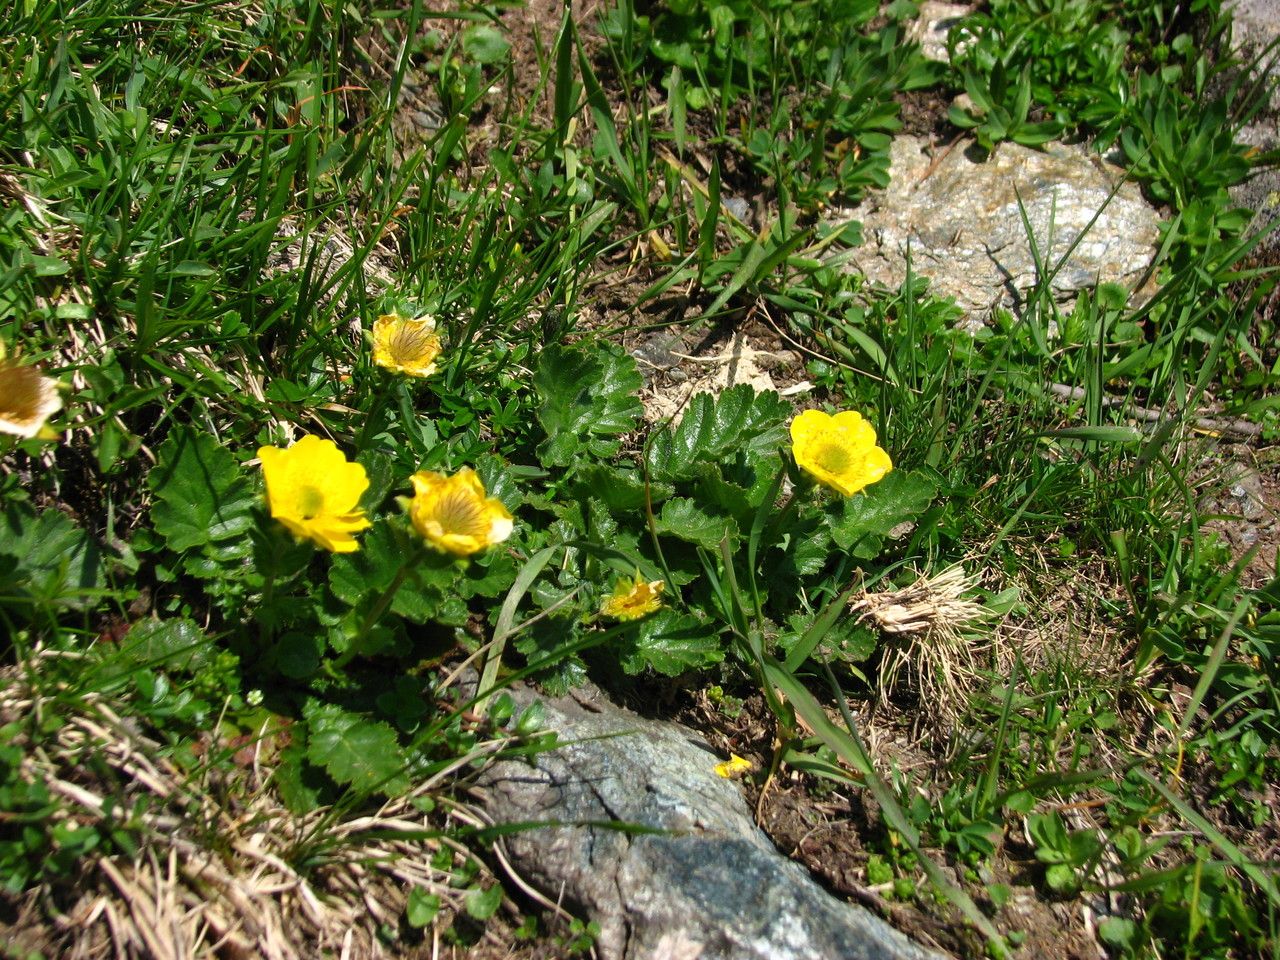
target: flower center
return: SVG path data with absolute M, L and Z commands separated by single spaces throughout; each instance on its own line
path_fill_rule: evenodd
M 427 361 L 435 356 L 435 338 L 432 326 L 424 322 L 406 321 L 390 338 L 389 349 L 394 358 L 401 362 L 411 362 L 423 359 L 425 355 L 431 354 Z
M 297 507 L 303 519 L 311 519 L 323 512 L 325 499 L 323 491 L 315 486 L 307 485 L 301 485 L 297 492 Z
M 478 537 L 486 536 L 489 528 L 480 505 L 475 499 L 461 492 L 452 492 L 441 498 L 437 505 L 436 516 L 444 533 Z
M 841 475 L 849 470 L 852 465 L 852 458 L 848 450 L 844 445 L 834 442 L 826 442 L 817 448 L 814 453 L 814 460 L 823 470 L 833 475 Z

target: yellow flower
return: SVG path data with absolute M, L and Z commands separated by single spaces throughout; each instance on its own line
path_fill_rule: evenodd
M 44 439 L 55 439 L 59 435 L 45 427 L 46 420 L 61 408 L 63 402 L 57 391 L 57 380 L 41 375 L 36 367 L 20 363 L 16 357 L 6 359 L 4 347 L 0 343 L 0 432 L 12 434 L 25 439 L 40 437 Z
M 662 605 L 660 597 L 665 585 L 663 580 L 647 581 L 637 572 L 636 577 L 622 577 L 617 581 L 613 594 L 605 599 L 601 606 L 600 614 L 623 621 L 635 620 L 655 611 Z
M 497 498 L 488 497 L 481 481 L 471 468 L 463 468 L 451 477 L 429 471 L 420 471 L 411 477 L 415 493 L 407 505 L 410 518 L 415 528 L 428 544 L 441 551 L 460 557 L 468 556 L 507 539 L 513 530 L 513 517 Z
M 265 446 L 259 449 L 271 516 L 300 538 L 310 539 L 325 549 L 337 553 L 353 552 L 360 548 L 352 535 L 372 525 L 358 506 L 359 499 L 370 484 L 364 466 L 348 461 L 333 441 L 308 434 L 287 449 Z
M 839 412 L 833 416 L 818 410 L 805 410 L 793 420 L 790 428 L 795 458 L 799 466 L 820 483 L 847 497 L 876 482 L 892 470 L 892 462 L 888 454 L 878 446 L 874 428 L 856 411 Z
M 373 326 L 373 362 L 392 372 L 414 377 L 426 377 L 437 371 L 435 361 L 441 351 L 441 340 L 436 334 L 436 324 L 434 318 L 428 316 L 409 318 L 396 314 L 389 314 L 378 317 Z
M 714 772 L 719 776 L 726 779 L 736 779 L 752 771 L 754 766 L 752 762 L 735 754 L 731 753 L 730 760 L 717 763 L 714 768 Z

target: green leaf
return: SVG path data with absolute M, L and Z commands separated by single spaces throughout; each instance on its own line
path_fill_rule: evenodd
M 552 346 L 541 351 L 534 377 L 534 385 L 541 402 L 537 415 L 548 437 L 538 448 L 539 457 L 545 465 L 566 466 L 584 449 L 597 458 L 609 458 L 617 452 L 620 444 L 610 438 L 634 430 L 643 409 L 636 395 L 643 382 L 634 360 L 619 349 L 601 345 L 590 354 L 572 347 Z
M 699 461 L 717 462 L 742 456 L 749 460 L 756 460 L 777 450 L 785 440 L 784 424 L 791 412 L 791 407 L 774 392 L 757 393 L 749 384 L 740 384 L 715 397 L 708 393 L 698 393 L 689 403 L 677 428 L 667 427 L 652 438 L 646 456 L 650 476 L 656 480 L 669 481 L 689 478 L 697 474 Z
M 467 892 L 464 902 L 465 911 L 474 919 L 484 921 L 492 917 L 502 903 L 503 895 L 503 890 L 500 884 L 495 884 L 487 889 L 476 886 Z
M 329 585 L 334 595 L 345 604 L 355 606 L 389 588 L 410 556 L 420 552 L 420 560 L 414 563 L 392 599 L 390 611 L 420 624 L 436 617 L 447 595 L 452 594 L 461 572 L 451 558 L 435 551 L 423 550 L 406 529 L 402 518 L 378 518 L 362 538 L 360 551 L 335 555 L 329 569 Z
M 157 497 L 150 512 L 154 526 L 165 538 L 170 548 L 179 552 L 210 543 L 246 536 L 254 523 L 252 512 L 258 501 L 250 484 L 242 475 L 235 457 L 212 436 L 178 428 L 157 450 L 158 466 L 148 475 L 148 482 Z
M 632 642 L 620 654 L 619 661 L 627 674 L 636 674 L 648 667 L 668 676 L 676 676 L 689 670 L 701 669 L 724 659 L 724 650 L 713 625 L 701 622 L 691 616 L 664 609 L 639 623 Z
M 55 509 L 47 509 L 38 516 L 26 505 L 11 504 L 6 508 L 0 528 L 0 556 L 12 556 L 12 563 L 0 563 L 4 585 L 0 592 L 9 597 L 78 609 L 92 606 L 97 599 L 90 594 L 103 586 L 102 555 L 96 543 L 67 516 Z
M 1065 893 L 1073 891 L 1078 885 L 1077 875 L 1074 867 L 1063 864 L 1057 864 L 1047 867 L 1045 874 L 1046 883 L 1050 889 L 1058 893 Z
M 307 758 L 321 767 L 340 785 L 348 785 L 362 793 L 378 792 L 393 795 L 404 793 L 410 787 L 406 774 L 408 762 L 393 729 L 383 722 L 369 720 L 331 704 L 320 705 L 313 701 L 304 706 L 303 712 L 309 726 Z
M 429 893 L 421 887 L 414 887 L 410 892 L 407 898 L 405 916 L 408 924 L 416 929 L 421 929 L 430 925 L 439 912 L 441 901 L 438 895 Z
M 358 454 L 355 459 L 365 468 L 369 485 L 360 500 L 360 507 L 371 515 L 375 513 L 394 485 L 400 481 L 396 464 L 390 456 L 375 450 L 366 450 Z
M 527 659 L 529 665 L 542 664 L 544 668 L 536 675 L 540 685 L 548 696 L 559 696 L 588 679 L 586 668 L 580 657 L 575 654 L 566 656 L 561 652 L 581 638 L 579 622 L 574 616 L 552 616 L 535 621 L 513 637 L 514 647 Z
M 497 63 L 506 57 L 511 46 L 498 28 L 488 24 L 483 24 L 468 28 L 462 34 L 462 45 L 466 54 L 478 64 L 491 65 Z
M 645 491 L 644 478 L 634 469 L 593 464 L 589 464 L 576 472 L 573 488 L 579 499 L 594 498 L 603 504 L 613 513 L 643 513 L 645 502 Z M 650 495 L 655 503 L 670 495 L 670 487 L 664 485 L 661 490 L 651 490 Z
M 291 631 L 280 638 L 275 650 L 276 665 L 282 675 L 292 679 L 303 679 L 312 675 L 319 669 L 324 648 L 324 640 L 317 632 Z
M 691 499 L 675 498 L 664 503 L 660 514 L 656 519 L 656 528 L 659 533 L 666 533 L 708 549 L 715 549 L 727 534 L 731 540 L 737 538 L 739 531 L 737 523 L 730 517 L 713 515 L 705 511 Z
M 928 475 L 919 471 L 895 470 L 879 481 L 844 501 L 842 513 L 831 521 L 831 534 L 836 545 L 860 559 L 874 559 L 878 554 L 884 538 L 898 525 L 918 518 L 928 507 L 937 493 L 937 483 Z
M 788 531 L 789 541 L 785 561 L 797 576 L 811 576 L 820 572 L 825 565 L 831 549 L 831 539 L 828 532 L 816 518 L 803 517 L 796 520 Z
M 305 736 L 297 726 L 293 730 L 294 740 L 281 751 L 272 780 L 282 800 L 291 813 L 301 816 L 313 811 L 320 806 L 325 785 L 323 776 L 318 769 L 307 763 L 304 740 Z
M 144 620 L 134 625 L 125 637 L 119 652 L 121 659 L 136 664 L 171 670 L 197 671 L 211 664 L 215 653 L 213 643 L 195 622 L 185 618 L 168 620 Z

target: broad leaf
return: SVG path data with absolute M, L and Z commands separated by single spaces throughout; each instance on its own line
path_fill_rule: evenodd
M 574 617 L 553 615 L 536 621 L 514 636 L 514 647 L 524 656 L 530 665 L 543 665 L 536 678 L 544 692 L 550 696 L 562 695 L 587 679 L 586 666 L 577 654 L 565 656 L 560 652 L 580 638 L 578 622 Z
M 12 562 L 0 562 L 0 568 L 8 597 L 74 608 L 91 607 L 98 599 L 90 594 L 103 586 L 102 557 L 96 543 L 68 517 L 56 509 L 47 509 L 38 516 L 25 505 L 12 504 L 6 508 L 0 527 L 0 559 L 11 556 Z
M 331 704 L 320 705 L 313 701 L 304 707 L 303 714 L 309 725 L 307 758 L 321 767 L 340 785 L 348 785 L 362 793 L 377 792 L 396 795 L 406 792 L 410 784 L 405 774 L 408 762 L 393 729 L 383 722 L 370 720 Z
M 209 665 L 214 660 L 214 644 L 193 620 L 180 618 L 168 620 L 142 620 L 130 629 L 119 651 L 120 658 L 139 665 L 163 669 L 196 671 Z
M 329 585 L 335 597 L 353 607 L 372 595 L 380 594 L 391 586 L 409 557 L 420 550 L 419 546 L 405 529 L 403 519 L 379 518 L 362 538 L 361 549 L 357 552 L 335 555 L 329 569 Z M 420 559 L 412 564 L 391 601 L 390 611 L 419 623 L 435 618 L 446 596 L 454 593 L 461 572 L 451 559 L 438 552 L 422 551 Z
M 691 499 L 675 498 L 664 503 L 656 524 L 657 532 L 666 533 L 708 549 L 715 549 L 727 534 L 732 541 L 738 536 L 738 525 L 731 517 L 714 515 L 705 511 Z
M 322 801 L 326 785 L 324 777 L 318 768 L 307 763 L 303 731 L 300 725 L 292 727 L 293 741 L 281 751 L 273 776 L 272 781 L 282 800 L 291 813 L 301 816 L 311 812 L 319 807 Z
M 243 477 L 235 457 L 213 437 L 185 429 L 174 431 L 157 451 L 158 465 L 148 476 L 148 483 L 157 497 L 150 511 L 155 529 L 164 536 L 170 548 L 179 552 L 210 543 L 246 536 L 253 525 L 252 511 L 257 503 L 251 484 Z
M 703 669 L 724 659 L 723 647 L 713 625 L 701 622 L 691 616 L 665 609 L 640 622 L 630 644 L 620 652 L 620 663 L 627 674 L 636 674 L 648 667 L 668 676 L 676 676 L 689 670 Z
M 592 497 L 600 501 L 613 513 L 635 513 L 643 515 L 646 499 L 644 478 L 634 469 L 593 464 L 589 464 L 576 472 L 573 490 L 581 498 Z M 651 502 L 658 502 L 670 495 L 671 488 L 663 484 L 661 489 L 650 489 Z
M 636 395 L 643 382 L 634 360 L 619 350 L 601 346 L 589 353 L 570 347 L 552 346 L 542 350 L 534 377 L 534 386 L 541 400 L 538 417 L 548 437 L 537 450 L 544 465 L 567 466 L 583 450 L 598 458 L 609 458 L 617 452 L 619 443 L 611 438 L 635 429 L 642 407 Z
M 646 456 L 651 477 L 658 480 L 672 481 L 696 476 L 699 462 L 735 459 L 741 454 L 748 460 L 756 460 L 775 451 L 785 440 L 784 423 L 791 412 L 791 407 L 774 392 L 757 393 L 749 384 L 739 384 L 714 398 L 708 393 L 700 393 L 692 398 L 678 426 L 662 430 L 652 438 Z
M 937 492 L 936 482 L 928 475 L 920 471 L 895 470 L 879 481 L 844 501 L 842 513 L 831 521 L 831 535 L 836 545 L 860 559 L 875 559 L 885 538 L 897 525 L 917 519 L 929 506 Z

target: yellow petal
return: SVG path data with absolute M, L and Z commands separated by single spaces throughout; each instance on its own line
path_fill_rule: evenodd
M 806 410 L 793 419 L 791 429 L 794 456 L 798 465 L 818 482 L 846 496 L 852 496 L 892 470 L 892 463 L 888 453 L 878 446 L 874 428 L 857 411 L 844 411 L 832 416 L 818 410 Z
M 661 595 L 666 583 L 662 580 L 646 581 L 638 573 L 634 578 L 622 577 L 617 581 L 613 594 L 605 599 L 601 606 L 601 614 L 624 622 L 638 619 L 655 611 L 661 607 Z
M 513 530 L 513 518 L 501 501 L 488 496 L 480 479 L 471 468 L 464 468 L 451 476 L 422 470 L 410 477 L 415 493 L 408 505 L 410 519 L 417 532 L 434 548 L 459 557 L 469 556 L 507 539 Z
M 442 349 L 440 338 L 436 334 L 436 325 L 434 319 L 428 316 L 413 318 L 404 317 L 397 314 L 388 314 L 377 317 L 373 329 L 373 361 L 389 371 L 413 377 L 427 377 L 437 370 L 435 361 Z
M 36 367 L 20 363 L 15 359 L 4 359 L 0 355 L 0 431 L 27 439 L 41 436 L 48 418 L 61 408 L 62 401 L 57 389 L 57 381 L 42 375 Z
M 370 483 L 363 466 L 347 459 L 332 441 L 308 434 L 287 449 L 265 446 L 257 451 L 262 464 L 270 515 L 300 539 L 309 539 L 330 552 L 353 552 L 359 547 L 352 535 L 372 525 L 357 504 Z
M 713 771 L 719 776 L 726 779 L 736 779 L 752 771 L 754 766 L 750 761 L 735 754 L 731 753 L 730 759 L 716 764 Z

